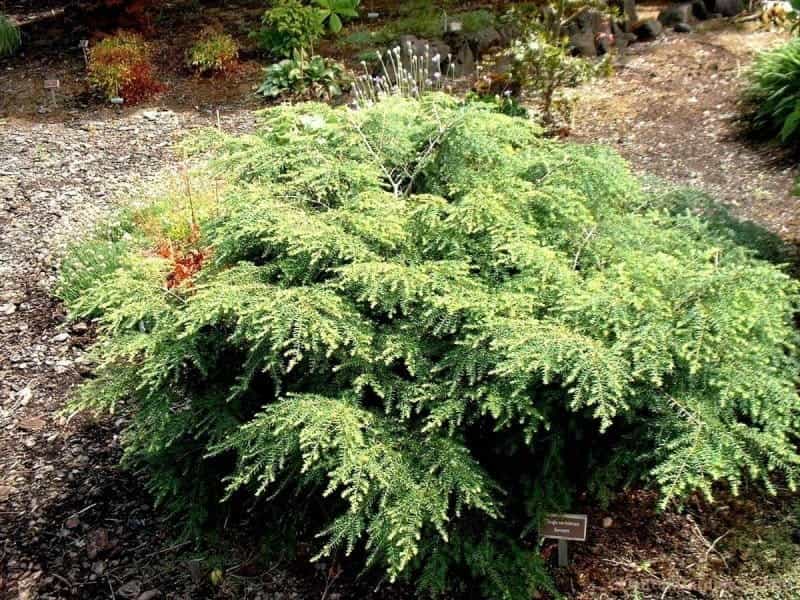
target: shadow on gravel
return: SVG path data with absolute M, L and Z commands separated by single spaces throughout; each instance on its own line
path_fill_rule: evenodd
M 309 563 L 313 542 L 296 544 L 306 553 L 285 559 L 277 558 L 269 543 L 270 533 L 256 515 L 243 510 L 237 515 L 241 520 L 209 533 L 209 538 L 200 544 L 182 537 L 164 512 L 152 507 L 152 499 L 136 474 L 120 468 L 119 431 L 124 428 L 123 419 L 95 421 L 78 416 L 79 422 L 62 448 L 40 443 L 36 450 L 67 479 L 55 495 L 48 494 L 47 484 L 26 490 L 33 505 L 30 509 L 0 515 L 0 598 L 29 598 L 77 600 L 160 598 L 237 600 L 242 598 L 261 599 L 304 600 L 308 598 L 406 600 L 415 597 L 399 586 L 383 586 L 378 573 L 362 577 L 356 566 L 334 562 Z

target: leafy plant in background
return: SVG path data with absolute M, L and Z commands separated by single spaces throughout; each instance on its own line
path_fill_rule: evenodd
M 189 143 L 212 161 L 203 169 L 228 181 L 212 210 L 186 212 L 181 203 L 163 203 L 160 214 L 171 211 L 193 226 L 170 227 L 175 244 L 196 243 L 205 260 L 177 285 L 171 285 L 175 263 L 158 252 L 165 234 L 137 211 L 69 254 L 58 289 L 73 318 L 97 318 L 96 377 L 84 384 L 72 408 L 125 409 L 132 419 L 123 439 L 126 463 L 147 473 L 154 494 L 184 518 L 213 516 L 223 496 L 240 512 L 274 508 L 274 519 L 320 527 L 319 555 L 349 554 L 427 591 L 444 594 L 469 587 L 482 597 L 530 600 L 535 589 L 549 586 L 535 535 L 543 512 L 570 509 L 588 488 L 603 498 L 634 479 L 662 490 L 662 506 L 700 490 L 710 498 L 718 481 L 737 490 L 755 480 L 772 489 L 773 474 L 793 488 L 798 476 L 797 283 L 740 241 L 735 222 L 716 223 L 686 191 L 644 190 L 625 162 L 610 150 L 543 139 L 538 125 L 439 94 L 414 100 L 392 96 L 358 111 L 318 104 L 283 105 L 263 112 L 257 133 L 239 137 L 211 130 Z M 271 531 L 277 523 L 258 513 L 251 521 Z
M 559 118 L 568 117 L 569 106 L 558 102 L 558 97 L 565 87 L 576 85 L 592 77 L 598 70 L 598 65 L 579 57 L 572 56 L 567 39 L 553 40 L 542 31 L 532 31 L 525 36 L 514 41 L 507 52 L 512 58 L 512 77 L 523 89 L 534 94 L 538 102 L 543 123 L 550 126 Z M 556 106 L 566 108 L 565 114 L 557 114 L 555 110 Z
M 231 35 L 210 29 L 203 32 L 198 40 L 187 52 L 186 62 L 189 67 L 201 73 L 223 72 L 230 69 L 235 65 L 238 58 L 239 46 Z
M 258 93 L 268 98 L 274 98 L 285 95 L 329 99 L 341 95 L 342 91 L 341 86 L 343 80 L 344 68 L 338 63 L 320 56 L 307 57 L 302 52 L 297 54 L 292 58 L 285 59 L 266 68 L 264 80 L 258 89 Z
M 796 145 L 800 139 L 800 38 L 793 38 L 791 41 L 777 48 L 760 53 L 755 59 L 748 75 L 748 83 L 744 93 L 746 112 L 744 116 L 745 121 L 754 134 L 763 137 L 776 138 L 783 144 Z
M 572 107 L 560 97 L 565 87 L 576 85 L 596 75 L 607 71 L 611 63 L 606 59 L 599 62 L 594 62 L 572 55 L 568 40 L 564 34 L 564 17 L 568 9 L 575 11 L 574 3 L 560 0 L 553 12 L 540 13 L 518 22 L 524 33 L 514 41 L 506 53 L 512 60 L 512 79 L 528 92 L 532 92 L 538 100 L 542 122 L 551 127 L 558 118 L 567 119 Z M 511 10 L 505 18 L 513 22 L 519 14 L 525 14 L 527 10 Z
M 314 0 L 319 9 L 320 20 L 332 33 L 336 33 L 340 32 L 343 26 L 343 21 L 348 18 L 354 18 L 358 17 L 358 7 L 361 0 Z
M 0 13 L 0 57 L 10 56 L 16 52 L 21 45 L 21 35 L 18 27 L 14 24 L 4 15 Z
M 163 85 L 155 78 L 154 71 L 150 58 L 150 48 L 141 36 L 135 33 L 121 32 L 116 35 L 105 38 L 90 49 L 88 69 L 90 84 L 107 98 L 122 97 L 126 103 L 132 104 L 145 99 L 163 90 Z
M 273 56 L 289 58 L 295 53 L 301 50 L 309 51 L 313 55 L 313 46 L 322 36 L 324 31 L 319 12 L 316 8 L 302 4 L 299 0 L 277 0 L 272 8 L 268 9 L 262 17 L 262 28 L 253 34 L 263 51 Z

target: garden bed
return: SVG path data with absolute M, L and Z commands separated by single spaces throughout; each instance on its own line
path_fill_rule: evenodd
M 76 238 L 115 205 L 110 199 L 136 189 L 137 172 L 152 175 L 180 163 L 169 143 L 197 125 L 215 125 L 219 108 L 221 128 L 230 132 L 252 130 L 249 109 L 263 105 L 250 92 L 260 75 L 259 62 L 245 58 L 246 69 L 225 84 L 181 72 L 163 97 L 139 108 L 115 109 L 86 94 L 81 50 L 71 47 L 36 50 L 7 64 L 14 69 L 0 72 L 0 84 L 11 90 L 2 107 L 0 154 L 0 262 L 4 281 L 0 303 L 0 334 L 4 351 L 0 357 L 0 595 L 28 589 L 29 597 L 81 598 L 138 597 L 156 589 L 165 597 L 275 597 L 291 598 L 414 597 L 406 589 L 383 586 L 378 579 L 358 581 L 355 565 L 283 559 L 264 561 L 248 541 L 248 522 L 237 523 L 220 547 L 234 550 L 226 557 L 176 541 L 174 528 L 152 509 L 139 479 L 117 468 L 122 418 L 65 421 L 58 413 L 72 385 L 88 375 L 80 360 L 93 335 L 91 327 L 65 327 L 62 307 L 49 298 L 56 260 L 66 240 Z M 800 236 L 800 210 L 789 192 L 797 169 L 779 154 L 737 140 L 732 122 L 741 65 L 749 62 L 751 49 L 773 43 L 781 37 L 724 29 L 682 37 L 674 33 L 653 44 L 638 46 L 615 77 L 582 88 L 571 136 L 583 142 L 604 141 L 618 148 L 638 170 L 708 190 L 742 215 L 794 244 Z M 633 490 L 603 511 L 590 504 L 575 507 L 590 514 L 589 542 L 572 546 L 574 565 L 556 575 L 561 589 L 571 597 L 717 598 L 724 593 L 736 597 L 796 597 L 798 588 L 797 503 L 788 493 L 770 500 L 751 490 L 740 499 L 726 498 L 715 508 L 693 499 L 685 513 L 657 513 L 653 495 Z M 164 72 L 181 71 L 183 41 L 157 53 Z M 62 78 L 61 104 L 52 109 L 40 81 L 54 74 Z M 175 39 L 189 39 L 193 24 L 176 30 Z M 209 576 L 220 568 L 223 584 L 214 587 Z

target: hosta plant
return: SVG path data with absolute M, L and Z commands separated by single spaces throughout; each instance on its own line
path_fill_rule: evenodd
M 126 103 L 131 104 L 144 100 L 163 90 L 163 86 L 156 78 L 150 56 L 151 48 L 140 35 L 134 33 L 122 32 L 102 40 L 89 50 L 88 74 L 91 85 L 108 99 L 122 97 Z
M 320 56 L 307 57 L 304 52 L 299 52 L 295 57 L 282 60 L 264 69 L 265 77 L 257 92 L 267 98 L 275 98 L 288 95 L 300 97 L 329 99 L 341 95 L 342 91 L 341 86 L 343 80 L 344 68 L 338 63 Z
M 476 597 L 527 600 L 547 581 L 536 532 L 543 511 L 578 510 L 586 492 L 601 499 L 629 482 L 660 487 L 664 506 L 698 490 L 711 498 L 716 483 L 738 491 L 747 481 L 795 486 L 798 466 L 797 283 L 743 242 L 735 222 L 717 219 L 687 192 L 644 189 L 621 158 L 608 149 L 547 141 L 533 123 L 438 95 L 417 100 L 391 97 L 357 111 L 317 104 L 284 105 L 263 112 L 258 132 L 242 137 L 211 131 L 189 144 L 209 155 L 208 173 L 227 182 L 218 199 L 202 204 L 174 203 L 131 212 L 76 249 L 65 262 L 59 290 L 73 318 L 97 319 L 96 376 L 82 387 L 72 407 L 127 411 L 131 420 L 124 437 L 125 461 L 149 474 L 152 491 L 182 516 L 211 517 L 225 505 L 259 513 L 265 535 L 279 522 L 318 527 L 320 555 L 347 554 L 432 592 L 454 593 L 468 585 Z M 200 261 L 176 283 L 176 255 L 161 252 L 166 237 L 183 258 L 193 251 Z

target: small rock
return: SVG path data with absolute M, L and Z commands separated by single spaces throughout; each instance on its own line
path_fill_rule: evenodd
M 673 26 L 680 23 L 686 23 L 693 17 L 693 5 L 689 2 L 682 2 L 680 3 L 672 3 L 660 12 L 657 17 L 659 22 L 666 27 Z
M 102 576 L 106 569 L 106 565 L 105 561 L 97 561 L 92 564 L 91 568 L 92 572 L 98 576 Z
M 84 322 L 75 322 L 71 327 L 72 331 L 76 333 L 85 333 L 89 328 L 88 324 Z
M 10 315 L 16 313 L 16 306 L 12 303 L 7 303 L 3 304 L 0 304 L 0 314 L 5 315 Z
M 138 596 L 137 600 L 152 600 L 156 598 L 160 597 L 161 593 L 159 589 L 153 589 L 144 592 Z
M 602 527 L 608 529 L 606 528 L 610 528 L 613 524 L 613 520 L 612 518 L 607 516 L 608 517 L 603 518 L 602 523 Z
M 652 19 L 647 19 L 637 24 L 633 32 L 639 40 L 643 40 L 643 41 L 655 39 L 662 33 L 663 28 L 660 22 L 656 19 L 650 18 Z
M 745 2 L 742 0 L 714 0 L 713 5 L 713 12 L 721 14 L 724 17 L 733 17 L 742 12 L 745 8 Z
M 593 57 L 597 55 L 597 50 L 595 42 L 595 34 L 591 31 L 580 31 L 570 36 L 569 44 L 574 54 L 585 57 Z
M 53 337 L 52 340 L 53 342 L 60 343 L 68 340 L 69 338 L 69 334 L 65 332 L 62 332 Z
M 467 36 L 471 45 L 475 47 L 477 58 L 481 57 L 490 49 L 502 43 L 502 37 L 500 32 L 493 27 L 489 27 L 471 34 Z
M 65 527 L 68 529 L 75 529 L 80 523 L 80 519 L 74 516 L 69 518 L 65 521 Z
M 18 425 L 19 429 L 30 432 L 34 432 L 42 430 L 46 426 L 46 422 L 42 418 L 38 417 L 30 417 L 19 422 Z
M 7 500 L 17 489 L 12 486 L 8 486 L 2 485 L 0 488 L 0 502 Z
M 139 581 L 133 580 L 124 584 L 118 588 L 117 593 L 120 597 L 127 599 L 133 599 L 138 598 L 141 592 L 141 585 Z
M 102 553 L 111 548 L 111 544 L 109 540 L 108 530 L 100 528 L 93 531 L 89 534 L 86 547 L 87 555 L 90 559 L 93 559 Z
M 708 8 L 706 4 L 703 0 L 692 0 L 692 12 L 695 18 L 699 20 L 704 20 L 708 19 L 710 15 Z
M 676 33 L 692 33 L 692 28 L 689 24 L 684 22 L 676 23 L 673 28 Z
M 14 393 L 15 398 L 19 403 L 20 405 L 25 406 L 27 405 L 32 397 L 32 390 L 27 386 Z
M 144 118 L 151 121 L 157 121 L 161 119 L 165 119 L 172 118 L 174 115 L 173 111 L 169 110 L 148 110 L 141 113 Z
M 476 67 L 475 56 L 469 44 L 463 44 L 456 53 L 454 63 L 455 73 L 459 76 L 466 75 L 474 72 Z
M 598 34 L 596 41 L 596 49 L 598 55 L 602 55 L 609 54 L 614 46 L 615 40 L 614 36 L 611 34 L 600 33 L 602 34 Z

